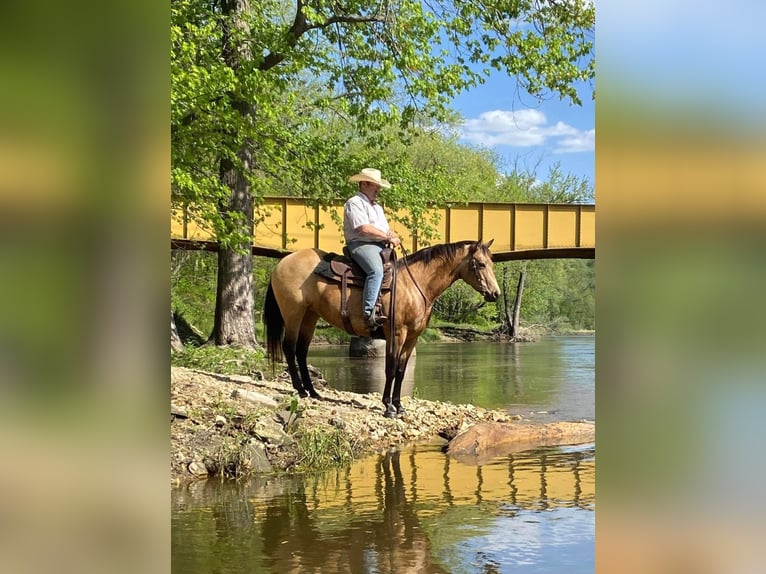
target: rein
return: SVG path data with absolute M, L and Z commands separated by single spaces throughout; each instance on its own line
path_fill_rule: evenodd
M 399 246 L 404 254 L 404 265 L 409 275 L 418 291 L 422 297 L 424 301 L 425 307 L 425 312 L 427 312 L 428 308 L 431 304 L 431 303 L 424 293 L 416 280 L 413 275 L 408 265 L 407 261 L 408 253 L 401 242 Z

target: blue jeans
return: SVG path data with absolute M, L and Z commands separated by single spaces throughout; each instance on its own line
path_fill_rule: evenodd
M 354 260 L 363 270 L 366 274 L 365 282 L 363 292 L 363 306 L 364 314 L 366 318 L 370 317 L 377 299 L 383 279 L 383 263 L 380 254 L 383 248 L 382 244 L 353 241 L 348 244 L 349 252 Z

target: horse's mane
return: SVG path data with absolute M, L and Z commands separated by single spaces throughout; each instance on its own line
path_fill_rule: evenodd
M 469 240 L 464 240 L 456 243 L 440 244 L 425 248 L 418 251 L 405 257 L 404 261 L 409 265 L 420 262 L 427 266 L 435 259 L 451 260 L 455 257 L 458 251 L 466 246 L 471 245 L 477 242 Z M 398 264 L 403 262 L 399 259 Z

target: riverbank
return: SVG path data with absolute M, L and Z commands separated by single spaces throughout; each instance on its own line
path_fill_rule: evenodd
M 451 439 L 470 429 L 501 429 L 504 453 L 544 444 L 575 444 L 594 441 L 594 423 L 535 423 L 499 410 L 489 410 L 466 404 L 459 405 L 404 396 L 401 402 L 408 413 L 401 419 L 385 419 L 380 393 L 359 394 L 334 390 L 314 371 L 313 376 L 322 400 L 296 398 L 286 372 L 268 376 L 261 371 L 251 371 L 249 375 L 216 373 L 199 369 L 173 366 L 171 370 L 171 482 L 176 485 L 213 476 L 239 478 L 260 473 L 307 471 L 346 464 L 361 456 L 412 443 L 434 443 L 446 447 Z M 484 457 L 492 453 L 493 434 L 484 434 L 473 441 Z

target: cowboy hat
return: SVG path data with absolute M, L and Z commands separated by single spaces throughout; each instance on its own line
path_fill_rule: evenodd
M 349 177 L 349 182 L 357 182 L 366 181 L 374 183 L 384 188 L 390 188 L 391 184 L 386 180 L 382 179 L 380 170 L 372 168 L 364 168 L 359 173 Z

